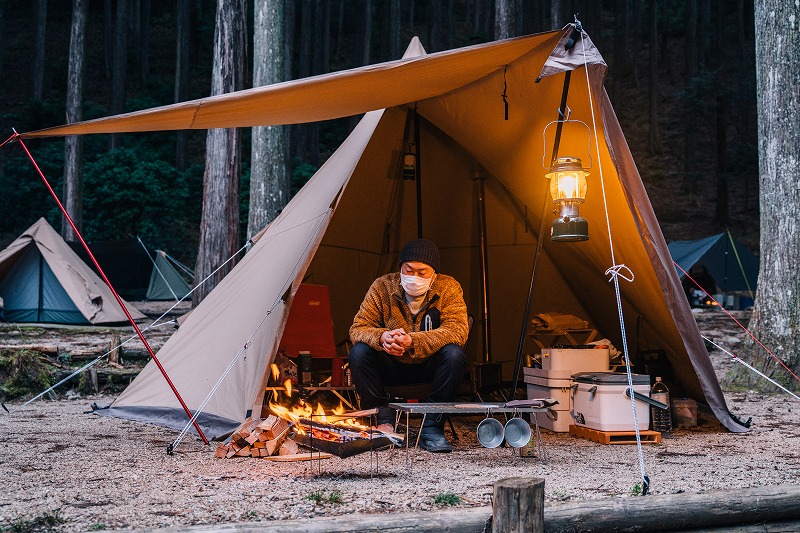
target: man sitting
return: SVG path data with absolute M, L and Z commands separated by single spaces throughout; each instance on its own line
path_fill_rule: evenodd
M 389 399 L 383 386 L 433 383 L 427 402 L 453 402 L 464 373 L 467 359 L 464 349 L 468 334 L 468 319 L 461 286 L 454 278 L 440 273 L 440 253 L 436 245 L 429 240 L 417 239 L 408 243 L 400 253 L 400 271 L 381 276 L 372 283 L 350 328 L 350 338 L 354 344 L 348 357 L 354 383 L 364 409 L 378 407 L 378 429 L 392 432 L 395 412 L 387 406 Z M 420 435 L 420 447 L 432 452 L 451 452 L 451 447 L 443 432 L 443 416 L 426 416 Z

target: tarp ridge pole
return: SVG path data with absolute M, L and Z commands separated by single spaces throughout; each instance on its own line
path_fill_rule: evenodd
M 98 272 L 112 293 L 140 339 L 166 380 L 169 386 L 185 411 L 190 420 L 194 418 L 182 398 L 141 331 L 130 314 L 127 308 L 107 277 L 70 216 L 25 144 L 17 135 L 18 141 L 28 157 L 67 221 L 80 241 Z M 210 443 L 195 420 L 194 425 L 205 444 Z

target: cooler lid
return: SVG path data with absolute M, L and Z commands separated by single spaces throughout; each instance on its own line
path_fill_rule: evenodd
M 575 374 L 572 377 L 573 381 L 579 383 L 605 384 L 624 385 L 628 384 L 627 374 L 623 372 L 584 372 Z M 636 374 L 632 374 L 632 380 L 634 385 L 650 385 L 650 379 L 649 375 Z

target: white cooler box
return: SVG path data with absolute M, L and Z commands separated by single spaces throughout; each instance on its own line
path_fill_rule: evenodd
M 609 357 L 609 348 L 603 348 L 571 349 L 563 348 L 546 348 L 541 351 L 542 370 L 557 371 L 567 370 L 571 373 L 586 372 L 604 372 L 610 370 Z
M 576 425 L 602 431 L 635 431 L 635 426 L 631 409 L 631 399 L 627 396 L 628 382 L 626 373 L 599 372 L 573 374 L 572 414 Z M 647 430 L 649 426 L 650 410 L 649 405 L 641 401 L 636 401 L 636 412 L 639 431 Z M 650 381 L 649 375 L 633 374 L 634 391 L 649 397 Z
M 568 432 L 570 426 L 573 422 L 570 412 L 571 405 L 570 401 L 572 380 L 569 372 L 561 371 L 552 372 L 540 369 L 524 367 L 523 371 L 524 379 L 527 386 L 527 395 L 528 399 L 552 398 L 560 402 L 551 409 L 557 413 L 557 419 L 553 420 L 544 413 L 536 414 L 538 425 L 543 428 L 556 432 Z

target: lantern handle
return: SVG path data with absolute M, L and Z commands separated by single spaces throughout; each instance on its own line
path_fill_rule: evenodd
M 551 164 L 546 164 L 547 150 L 547 142 L 546 138 L 548 128 L 555 124 L 580 124 L 586 129 L 587 137 L 587 153 L 589 165 L 584 167 L 585 170 L 592 168 L 593 162 L 591 154 L 591 131 L 587 124 L 583 121 L 569 118 L 571 114 L 571 109 L 567 108 L 566 118 L 562 120 L 555 120 L 548 123 L 543 130 L 543 148 L 542 165 L 544 169 L 551 170 Z M 563 117 L 564 115 L 559 108 L 559 115 Z

